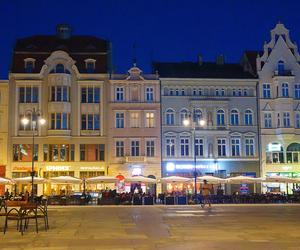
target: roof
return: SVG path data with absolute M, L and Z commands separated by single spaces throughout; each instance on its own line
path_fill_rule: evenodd
M 153 62 L 153 68 L 154 72 L 158 71 L 159 76 L 162 78 L 216 78 L 223 79 L 221 78 L 235 79 L 239 79 L 256 78 L 254 75 L 247 71 L 244 71 L 243 67 L 238 63 L 229 63 L 219 64 L 212 62 L 204 62 L 200 65 L 199 63 L 195 62 Z
M 263 55 L 263 51 L 253 51 L 247 50 L 249 51 L 245 51 L 244 54 L 247 60 L 251 66 L 251 67 L 253 71 L 253 72 L 257 72 L 256 61 L 257 55 L 261 56 Z
M 104 73 L 108 72 L 110 52 L 110 45 L 108 41 L 92 36 L 72 36 L 66 39 L 62 39 L 55 35 L 37 35 L 35 36 L 31 36 L 26 38 L 18 39 L 15 46 L 12 64 L 11 68 L 11 72 L 16 73 L 25 73 L 24 63 L 24 59 L 29 58 L 35 59 L 35 67 L 32 73 L 39 73 L 46 59 L 50 56 L 52 52 L 60 50 L 67 52 L 72 59 L 76 61 L 75 65 L 76 65 L 80 73 L 88 73 L 85 64 L 85 59 L 90 58 L 96 60 L 94 73 Z

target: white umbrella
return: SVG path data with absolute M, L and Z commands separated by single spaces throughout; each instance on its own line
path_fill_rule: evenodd
M 159 180 L 163 183 L 182 183 L 191 181 L 191 179 L 189 178 L 177 176 L 167 176 L 169 177 L 164 177 Z
M 0 185 L 7 185 L 14 184 L 14 181 L 10 179 L 2 177 L 0 177 Z
M 125 178 L 125 182 L 130 182 L 135 183 L 139 182 L 150 183 L 156 183 L 156 179 L 146 177 L 142 176 L 132 176 L 134 177 L 129 177 Z
M 213 176 L 205 175 L 206 176 L 201 176 L 197 178 L 197 180 L 202 181 L 206 180 L 209 183 L 218 184 L 222 183 L 226 183 L 226 179 L 221 178 Z
M 50 182 L 57 184 L 79 184 L 83 181 L 80 179 L 75 177 L 69 176 L 58 176 L 60 177 L 56 177 L 50 178 Z
M 229 183 L 234 184 L 241 184 L 246 183 L 250 184 L 251 183 L 256 183 L 261 182 L 264 180 L 261 178 L 256 178 L 248 176 L 234 176 L 236 177 L 231 177 L 226 179 Z
M 298 178 L 291 178 L 283 176 L 268 176 L 270 177 L 266 177 L 263 181 L 263 182 L 280 183 L 296 183 L 300 181 L 296 179 Z
M 16 178 L 12 180 L 18 184 L 30 184 L 32 182 L 32 178 L 31 176 L 27 176 L 27 177 Z M 43 178 L 39 177 L 34 177 L 34 184 L 42 184 L 47 182 L 47 180 Z
M 114 177 L 110 176 L 99 176 L 95 177 L 87 178 L 86 181 L 88 183 L 114 183 L 118 181 L 118 179 Z

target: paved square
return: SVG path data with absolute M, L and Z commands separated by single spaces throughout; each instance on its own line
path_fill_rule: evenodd
M 197 206 L 146 206 L 142 207 L 124 206 L 103 207 L 99 206 L 85 207 L 50 207 L 49 211 L 50 221 L 50 231 L 44 232 L 42 220 L 40 224 L 40 231 L 37 235 L 32 224 L 29 229 L 23 236 L 15 230 L 15 222 L 10 222 L 7 234 L 3 235 L 3 228 L 0 237 L 0 250 L 11 249 L 83 249 L 87 250 L 98 249 L 183 249 L 300 249 L 300 205 L 219 205 L 209 209 L 203 209 Z M 5 218 L 0 217 L 1 227 Z

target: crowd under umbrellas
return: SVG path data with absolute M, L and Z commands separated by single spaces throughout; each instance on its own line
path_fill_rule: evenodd
M 254 185 L 254 193 L 256 192 L 256 188 L 257 184 L 266 183 L 271 183 L 286 184 L 287 188 L 290 183 L 295 184 L 300 183 L 300 178 L 291 178 L 283 176 L 270 176 L 262 178 L 258 178 L 249 176 L 238 176 L 226 178 L 222 178 L 214 176 L 206 175 L 197 177 L 197 183 L 202 183 L 205 181 L 210 184 L 222 186 L 221 185 L 252 184 Z M 120 179 L 112 176 L 99 176 L 88 178 L 82 179 L 70 176 L 60 176 L 58 177 L 54 177 L 47 179 L 40 177 L 34 177 L 34 184 L 47 184 L 62 185 L 70 187 L 69 191 L 73 185 L 81 185 L 81 190 L 84 194 L 86 191 L 86 185 L 101 184 L 105 187 L 105 184 L 112 184 L 115 188 Z M 162 184 L 163 186 L 168 185 L 175 185 L 180 184 L 193 185 L 193 178 L 190 178 L 178 176 L 169 176 L 158 179 L 155 179 L 142 176 L 125 177 L 123 182 L 132 184 L 135 183 L 141 184 L 142 183 L 146 185 Z M 0 185 L 13 186 L 20 184 L 24 184 L 31 185 L 31 176 L 26 177 L 11 179 L 0 177 Z M 70 192 L 65 193 L 70 195 Z

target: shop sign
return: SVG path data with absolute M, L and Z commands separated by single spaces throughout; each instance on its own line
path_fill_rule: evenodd
M 281 151 L 281 144 L 269 143 L 268 146 L 268 151 L 271 152 L 277 152 Z
M 80 170 L 83 171 L 100 171 L 98 170 L 103 171 L 105 170 L 104 166 L 98 167 L 100 166 L 84 166 L 80 167 Z
M 46 166 L 46 171 L 68 171 L 70 170 L 70 166 Z
M 168 163 L 166 166 L 167 171 L 182 170 L 190 170 L 195 168 L 195 166 L 192 164 L 180 164 Z M 210 164 L 197 164 L 196 167 L 196 169 L 205 169 L 218 170 L 218 165 L 217 163 L 214 163 Z

